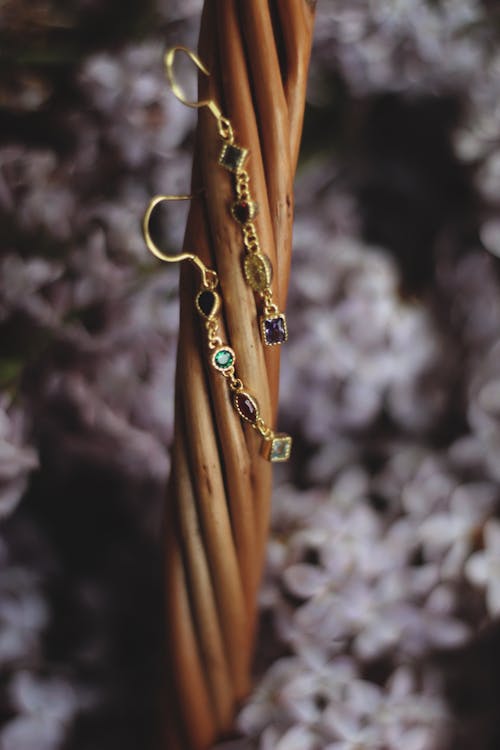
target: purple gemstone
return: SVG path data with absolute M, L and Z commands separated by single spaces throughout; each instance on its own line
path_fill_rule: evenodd
M 266 318 L 264 321 L 264 331 L 266 344 L 271 345 L 281 344 L 287 340 L 287 329 L 284 315 L 280 315 L 272 318 Z

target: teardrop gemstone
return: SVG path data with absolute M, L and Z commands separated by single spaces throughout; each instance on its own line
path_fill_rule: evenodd
M 206 289 L 198 293 L 196 300 L 196 307 L 201 314 L 208 319 L 212 318 L 217 312 L 219 305 L 219 297 L 217 293 Z
M 239 414 L 244 420 L 254 424 L 259 416 L 258 407 L 255 401 L 248 393 L 242 391 L 235 394 L 234 399 L 234 405 Z

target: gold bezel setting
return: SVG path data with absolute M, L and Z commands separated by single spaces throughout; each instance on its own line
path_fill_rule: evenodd
M 218 163 L 229 171 L 236 174 L 241 171 L 245 160 L 248 154 L 248 149 L 229 143 L 225 143 L 222 148 L 219 156 Z
M 241 199 L 231 204 L 230 210 L 233 217 L 239 224 L 243 225 L 253 220 L 258 213 L 258 204 L 252 200 Z
M 280 345 L 288 340 L 288 331 L 286 317 L 284 313 L 277 313 L 276 315 L 264 316 L 261 319 L 261 329 L 263 338 L 267 346 L 273 346 Z M 278 326 L 280 322 L 282 326 Z M 272 339 L 276 336 L 276 340 Z
M 217 314 L 220 308 L 220 297 L 217 292 L 211 289 L 202 288 L 196 296 L 195 301 L 195 305 L 197 310 L 206 320 L 210 320 L 214 318 Z M 200 299 L 205 295 L 209 295 L 213 297 L 213 304 L 211 309 L 208 315 L 200 304 Z
M 248 392 L 240 390 L 234 394 L 233 401 L 235 408 L 238 413 L 243 420 L 251 424 L 255 424 L 259 418 L 259 409 L 256 401 Z M 246 399 L 249 403 L 251 408 L 247 411 L 240 403 L 240 399 Z
M 243 263 L 244 275 L 248 284 L 254 291 L 263 294 L 270 284 L 272 277 L 272 267 L 268 257 L 261 253 L 252 253 L 245 255 Z
M 233 349 L 230 347 L 226 345 L 219 347 L 213 352 L 212 357 L 212 364 L 215 369 L 223 373 L 228 371 L 232 367 L 234 367 L 236 360 L 236 356 Z M 231 360 L 226 364 L 222 365 L 217 362 L 217 360 L 224 353 L 228 354 Z
M 292 446 L 292 437 L 284 433 L 277 433 L 269 440 L 264 441 L 262 451 L 262 456 L 269 461 L 275 463 L 288 461 L 290 457 Z

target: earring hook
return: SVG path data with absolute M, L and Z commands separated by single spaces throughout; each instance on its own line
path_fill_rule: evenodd
M 192 253 L 186 252 L 182 252 L 175 254 L 168 254 L 160 250 L 152 238 L 150 230 L 150 222 L 153 211 L 158 204 L 165 201 L 172 201 L 189 200 L 193 197 L 190 195 L 156 195 L 150 201 L 144 215 L 142 225 L 144 239 L 148 249 L 154 256 L 163 261 L 168 262 L 180 262 L 184 260 L 188 260 L 197 266 L 201 274 L 204 287 L 213 289 L 217 284 L 217 274 L 212 270 L 206 267 L 199 257 Z
M 194 52 L 185 46 L 177 45 L 170 49 L 165 53 L 164 60 L 167 76 L 172 90 L 175 96 L 185 105 L 194 108 L 208 107 L 218 121 L 223 115 L 213 99 L 209 99 L 198 101 L 191 101 L 187 99 L 181 86 L 177 83 L 174 73 L 174 59 L 177 52 L 184 52 L 196 66 L 202 72 L 207 76 L 210 76 L 210 72 Z
M 172 90 L 177 99 L 187 106 L 193 108 L 197 108 L 207 107 L 216 119 L 218 124 L 218 130 L 221 138 L 231 144 L 233 143 L 234 135 L 230 121 L 224 116 L 216 103 L 213 99 L 206 99 L 198 101 L 194 101 L 188 100 L 182 88 L 178 83 L 175 77 L 174 70 L 174 62 L 175 54 L 179 51 L 184 52 L 191 60 L 201 72 L 210 77 L 210 72 L 194 52 L 185 46 L 177 45 L 167 51 L 164 56 L 164 61 L 167 77 Z

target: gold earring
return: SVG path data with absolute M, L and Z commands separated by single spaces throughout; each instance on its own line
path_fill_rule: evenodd
M 177 46 L 167 51 L 164 59 L 167 77 L 174 94 L 184 105 L 195 108 L 207 107 L 216 119 L 218 132 L 223 145 L 217 162 L 234 175 L 234 187 L 236 200 L 230 206 L 231 215 L 241 225 L 245 255 L 243 265 L 244 275 L 248 284 L 263 301 L 263 314 L 260 319 L 260 329 L 264 343 L 271 346 L 283 343 L 288 340 L 288 333 L 286 317 L 274 302 L 271 286 L 272 268 L 269 258 L 262 252 L 254 219 L 258 212 L 258 204 L 254 201 L 250 191 L 250 176 L 244 166 L 249 150 L 234 143 L 234 132 L 230 120 L 223 116 L 215 101 L 211 99 L 196 101 L 189 101 L 175 78 L 173 67 L 176 52 L 183 51 L 206 76 L 210 75 L 209 71 L 192 50 L 182 46 Z
M 219 284 L 218 276 L 215 270 L 208 268 L 196 254 L 189 252 L 182 252 L 175 254 L 168 254 L 159 249 L 151 236 L 150 225 L 151 216 L 156 206 L 162 202 L 176 200 L 187 200 L 192 196 L 158 195 L 150 200 L 143 219 L 143 234 L 148 249 L 154 256 L 163 261 L 173 263 L 187 260 L 196 266 L 201 276 L 201 283 L 194 301 L 196 310 L 203 320 L 206 332 L 211 366 L 225 378 L 231 393 L 232 403 L 242 420 L 250 424 L 263 439 L 261 453 L 268 460 L 274 462 L 287 461 L 291 452 L 292 438 L 284 433 L 276 433 L 265 422 L 261 416 L 257 401 L 253 395 L 247 391 L 242 380 L 236 375 L 236 355 L 233 349 L 222 341 L 219 330 L 218 314 L 221 306 L 221 297 L 216 290 Z

